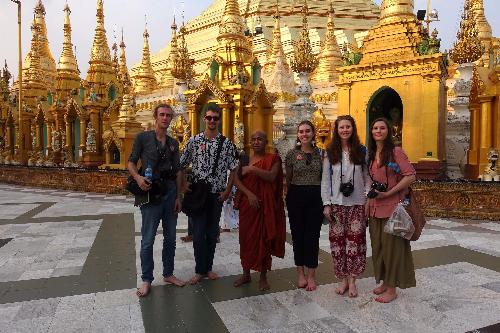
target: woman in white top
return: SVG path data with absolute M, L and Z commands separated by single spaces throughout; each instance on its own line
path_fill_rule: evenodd
M 334 125 L 333 139 L 327 150 L 328 158 L 324 160 L 321 187 L 321 192 L 324 209 L 323 213 L 330 223 L 329 236 L 334 264 L 335 276 L 342 281 L 336 290 L 336 294 L 343 295 L 349 290 L 349 297 L 357 297 L 358 293 L 355 282 L 356 278 L 364 271 L 366 264 L 366 218 L 365 214 L 366 194 L 371 185 L 366 166 L 366 148 L 360 144 L 355 122 L 351 116 L 345 115 L 337 118 Z

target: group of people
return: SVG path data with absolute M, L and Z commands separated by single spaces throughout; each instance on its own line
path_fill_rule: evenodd
M 378 118 L 371 123 L 368 147 L 361 145 L 354 119 L 350 116 L 340 116 L 335 120 L 332 142 L 325 151 L 315 146 L 315 127 L 309 120 L 298 124 L 296 146 L 285 155 L 285 185 L 281 157 L 275 152 L 270 153 L 266 133 L 262 131 L 252 133 L 250 139 L 252 155 L 239 155 L 231 141 L 219 133 L 220 109 L 214 104 L 208 104 L 204 115 L 205 131 L 190 138 L 181 157 L 178 143 L 166 134 L 174 113 L 170 105 L 160 104 L 154 110 L 155 130 L 144 132 L 136 137 L 128 166 L 130 173 L 144 191 L 152 191 L 157 183 L 167 183 L 166 189 L 140 206 L 142 217 L 141 263 L 143 284 L 137 290 L 138 297 L 146 296 L 150 291 L 153 278 L 153 243 L 161 219 L 163 228 L 163 277 L 165 282 L 180 286 L 199 283 L 205 277 L 212 280 L 219 278 L 212 268 L 219 230 L 219 223 L 223 203 L 230 197 L 234 185 L 238 191 L 233 196 L 233 205 L 239 210 L 239 230 L 240 256 L 243 273 L 234 283 L 235 288 L 251 282 L 251 270 L 260 272 L 259 287 L 263 291 L 271 288 L 266 274 L 271 269 L 273 256 L 283 258 L 285 253 L 286 227 L 285 205 L 288 212 L 297 276 L 297 287 L 310 291 L 317 289 L 316 270 L 318 266 L 319 241 L 322 224 L 327 220 L 335 275 L 340 281 L 336 294 L 357 297 L 356 279 L 364 272 L 366 265 L 366 228 L 369 227 L 375 276 L 378 285 L 373 291 L 378 302 L 389 303 L 397 297 L 396 288 L 408 288 L 416 285 L 410 243 L 406 239 L 384 232 L 384 225 L 397 205 L 406 195 L 409 186 L 415 179 L 415 171 L 403 150 L 394 145 L 390 122 L 384 118 Z M 177 213 L 181 210 L 184 194 L 190 191 L 184 171 L 190 165 L 193 179 L 202 179 L 210 184 L 204 209 L 190 215 L 195 262 L 195 274 L 188 282 L 181 281 L 173 275 Z M 152 180 L 138 170 L 138 160 L 143 165 L 153 166 Z

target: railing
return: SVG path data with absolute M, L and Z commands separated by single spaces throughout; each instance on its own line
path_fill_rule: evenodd
M 273 122 L 273 140 L 277 140 L 282 138 L 285 136 L 284 125 L 282 122 Z

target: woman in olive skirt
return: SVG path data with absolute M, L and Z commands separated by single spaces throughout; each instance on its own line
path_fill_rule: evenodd
M 409 241 L 401 237 L 383 232 L 385 224 L 397 205 L 406 195 L 410 184 L 415 181 L 415 170 L 402 149 L 393 144 L 390 122 L 384 118 L 377 118 L 370 126 L 371 136 L 369 142 L 369 174 L 373 183 L 372 188 L 368 194 L 369 202 L 369 227 L 372 250 L 372 257 L 376 281 L 381 284 L 372 292 L 379 296 L 374 299 L 381 303 L 388 303 L 397 298 L 396 288 L 408 288 L 416 286 L 414 267 Z

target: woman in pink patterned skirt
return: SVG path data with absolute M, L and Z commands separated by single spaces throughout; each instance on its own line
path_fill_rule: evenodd
M 365 271 L 366 261 L 366 193 L 370 188 L 371 182 L 367 173 L 366 158 L 366 148 L 360 144 L 354 119 L 349 115 L 339 117 L 335 120 L 333 139 L 327 151 L 328 158 L 324 160 L 321 187 L 321 191 L 325 217 L 330 221 L 329 237 L 334 264 L 335 276 L 342 281 L 336 290 L 338 295 L 343 295 L 349 290 L 348 297 L 357 297 L 358 293 L 355 282 L 357 277 Z

